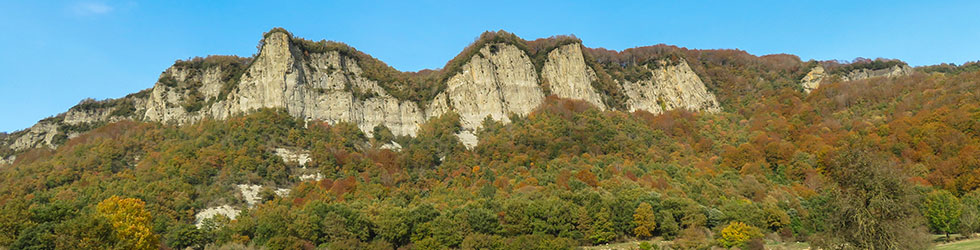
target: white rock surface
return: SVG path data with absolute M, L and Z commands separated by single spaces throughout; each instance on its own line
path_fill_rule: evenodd
M 277 196 L 283 197 L 287 197 L 290 193 L 291 189 L 281 188 L 279 188 L 273 191 Z
M 200 229 L 203 225 L 204 220 L 212 218 L 218 215 L 223 215 L 233 220 L 237 217 L 240 212 L 240 210 L 228 205 L 221 205 L 223 206 L 211 207 L 207 208 L 197 213 L 195 216 L 196 221 L 195 224 Z
M 537 82 L 538 77 L 532 61 L 525 53 L 513 45 L 499 43 L 485 46 L 464 65 L 461 72 L 449 79 L 447 88 L 448 100 L 453 111 L 460 115 L 461 124 L 464 130 L 474 131 L 482 125 L 483 120 L 487 117 L 508 123 L 510 114 L 525 115 L 529 113 L 542 102 L 544 95 Z
M 597 77 L 595 72 L 592 68 L 587 66 L 581 50 L 581 44 L 576 43 L 561 46 L 550 52 L 549 52 L 547 61 L 545 62 L 541 71 L 542 77 L 547 82 L 550 87 L 551 93 L 559 97 L 573 99 L 579 99 L 584 100 L 596 106 L 601 110 L 605 110 L 606 108 L 599 94 L 592 86 L 592 82 L 597 81 Z
M 305 168 L 306 163 L 310 161 L 309 153 L 305 151 L 294 151 L 289 149 L 283 148 L 275 148 L 275 154 L 280 157 L 281 157 L 284 162 L 296 162 L 301 166 Z
M 802 78 L 800 83 L 806 93 L 810 93 L 813 90 L 819 87 L 820 84 L 823 80 L 826 75 L 825 71 L 823 67 L 818 65 L 813 68 Z
M 240 184 L 239 183 L 238 187 L 242 196 L 246 202 L 250 207 L 258 204 L 261 199 L 259 196 L 259 192 L 262 190 L 262 186 L 258 185 Z
M 313 174 L 305 174 L 300 176 L 299 179 L 302 181 L 308 181 L 310 180 L 319 181 L 323 179 L 323 175 L 319 173 L 315 173 Z
M 478 143 L 478 138 L 473 132 L 464 130 L 456 134 L 457 137 L 460 141 L 467 149 L 471 149 L 475 147 Z
M 853 81 L 866 79 L 878 77 L 894 77 L 911 75 L 913 71 L 912 68 L 906 65 L 897 65 L 884 69 L 873 70 L 867 69 L 860 69 L 851 71 L 846 74 L 841 76 L 841 81 Z
M 48 147 L 53 148 L 56 146 L 52 143 L 55 136 L 58 135 L 58 125 L 53 123 L 40 122 L 26 130 L 24 134 L 17 138 L 10 146 L 11 149 L 16 150 L 24 150 L 32 148 Z
M 685 61 L 683 59 L 673 65 L 663 61 L 658 62 L 659 66 L 651 70 L 652 74 L 651 78 L 632 82 L 626 82 L 622 84 L 628 97 L 627 106 L 631 112 L 637 110 L 644 110 L 656 114 L 666 111 L 680 108 L 695 111 L 718 112 L 720 108 L 715 96 L 707 90 L 706 86 Z
M 402 148 L 402 146 L 398 143 L 394 141 L 389 142 L 379 147 L 382 149 L 386 149 L 394 151 L 400 151 Z
M 14 156 L 10 156 L 5 158 L 0 158 L 0 165 L 9 165 L 13 164 L 16 159 L 16 158 L 15 154 Z

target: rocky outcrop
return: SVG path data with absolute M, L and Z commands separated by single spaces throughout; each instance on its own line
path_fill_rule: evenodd
M 800 83 L 805 93 L 809 93 L 813 90 L 819 87 L 820 83 L 821 83 L 826 75 L 824 68 L 820 65 L 816 65 L 802 78 Z
M 536 66 L 525 50 L 510 43 L 487 43 L 478 48 L 466 61 L 444 78 L 444 88 L 430 100 L 418 101 L 400 99 L 386 92 L 377 81 L 366 76 L 358 57 L 351 56 L 350 51 L 328 48 L 312 50 L 284 32 L 272 31 L 264 37 L 258 56 L 254 58 L 231 58 L 233 63 L 226 64 L 203 61 L 179 62 L 162 73 L 152 89 L 118 99 L 79 105 L 56 117 L 40 122 L 32 128 L 11 135 L 5 144 L 15 150 L 43 147 L 55 147 L 59 142 L 99 125 L 124 119 L 151 121 L 180 125 L 196 122 L 206 118 L 223 119 L 262 108 L 279 108 L 298 118 L 330 122 L 351 122 L 369 135 L 379 126 L 385 126 L 395 135 L 414 136 L 420 125 L 429 119 L 452 111 L 459 115 L 463 130 L 459 136 L 469 148 L 477 144 L 476 131 L 487 117 L 507 123 L 512 115 L 528 115 L 544 100 L 544 86 L 558 97 L 584 100 L 602 109 L 610 109 L 594 86 L 598 73 L 587 63 L 580 43 L 564 44 L 547 52 L 542 65 Z M 680 62 L 645 66 L 650 72 L 650 78 L 632 82 L 620 82 L 628 97 L 627 106 L 629 110 L 645 110 L 656 113 L 679 108 L 691 110 L 714 112 L 719 110 L 718 102 L 682 58 Z
M 397 135 L 415 135 L 417 125 L 425 121 L 424 112 L 414 102 L 398 100 L 385 92 L 377 83 L 362 76 L 362 71 L 354 59 L 345 57 L 335 51 L 305 55 L 292 45 L 287 34 L 281 33 L 273 33 L 266 38 L 259 56 L 242 77 L 237 90 L 231 93 L 227 101 L 215 105 L 210 111 L 212 116 L 219 119 L 261 108 L 284 108 L 293 116 L 330 122 L 350 122 L 356 124 L 369 135 L 375 126 L 384 125 Z
M 644 110 L 656 114 L 675 109 L 685 109 L 693 111 L 699 111 L 716 112 L 720 111 L 720 107 L 714 94 L 710 93 L 702 81 L 684 60 L 680 58 L 680 62 L 671 63 L 666 61 L 658 61 L 654 67 L 646 66 L 644 68 L 651 71 L 651 78 L 633 82 L 625 81 L 622 85 L 628 97 L 627 106 L 629 111 Z
M 482 48 L 462 68 L 462 72 L 455 75 L 448 80 L 446 93 L 448 106 L 460 116 L 460 121 L 464 130 L 474 130 L 481 126 L 483 120 L 487 117 L 508 123 L 510 114 L 525 115 L 529 113 L 540 104 L 544 97 L 543 93 L 537 81 L 537 73 L 533 64 L 529 57 L 515 46 L 507 44 L 492 44 Z M 443 105 L 433 102 L 434 107 Z
M 223 82 L 221 77 L 226 69 L 218 67 L 205 69 L 203 74 L 199 74 L 193 69 L 174 65 L 161 74 L 160 81 L 151 90 L 149 96 L 145 101 L 143 120 L 154 121 L 166 121 L 178 124 L 186 124 L 198 121 L 208 116 L 209 112 L 197 112 L 193 109 L 189 110 L 188 105 L 195 101 L 204 102 L 215 102 L 218 97 Z M 211 105 L 211 109 L 220 109 L 223 105 Z M 200 100 L 192 100 L 195 98 L 203 98 Z
M 82 133 L 107 123 L 125 120 L 138 119 L 140 110 L 144 109 L 146 102 L 142 95 L 146 91 L 142 91 L 122 98 L 99 101 L 87 99 L 63 113 L 42 120 L 30 128 L 10 134 L 4 141 L 0 141 L 0 147 L 5 146 L 15 151 L 21 151 L 36 148 L 54 148 L 59 144 Z
M 281 157 L 284 162 L 294 162 L 301 166 L 305 168 L 306 163 L 310 161 L 310 157 L 308 152 L 304 151 L 296 151 L 284 148 L 276 148 L 274 151 L 277 156 Z
M 853 70 L 846 72 L 839 72 L 831 74 L 825 71 L 824 67 L 818 64 L 811 69 L 800 81 L 800 85 L 807 94 L 818 88 L 824 80 L 829 79 L 839 80 L 843 82 L 861 80 L 879 77 L 897 77 L 911 75 L 914 70 L 907 65 L 895 65 L 887 68 L 879 69 L 870 69 L 866 68 Z
M 14 163 L 16 159 L 16 156 L 11 156 L 4 158 L 0 157 L 0 165 L 9 165 Z
M 548 59 L 544 64 L 541 72 L 543 80 L 548 84 L 552 94 L 564 98 L 585 100 L 602 110 L 606 108 L 599 94 L 592 86 L 592 82 L 597 81 L 597 77 L 595 72 L 592 68 L 587 66 L 581 50 L 581 45 L 576 43 L 561 46 L 548 54 Z
M 14 150 L 23 150 L 32 148 L 51 147 L 51 148 L 55 147 L 54 139 L 58 134 L 58 124 L 50 122 L 45 122 L 43 121 L 36 124 L 17 137 L 9 147 Z
M 195 215 L 195 226 L 198 228 L 203 228 L 205 220 L 213 218 L 219 215 L 225 216 L 229 219 L 234 220 L 241 211 L 229 205 L 222 205 L 220 206 L 210 207 L 203 210 Z
M 895 77 L 911 75 L 913 71 L 912 68 L 907 65 L 895 65 L 888 68 L 874 70 L 870 69 L 859 69 L 851 71 L 841 75 L 841 81 L 854 81 L 878 77 Z

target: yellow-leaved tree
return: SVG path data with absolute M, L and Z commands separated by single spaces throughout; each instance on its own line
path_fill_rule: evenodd
M 151 217 L 149 212 L 145 210 L 145 202 L 136 198 L 122 198 L 117 196 L 113 196 L 104 200 L 97 205 L 97 211 L 99 215 L 104 217 L 111 223 L 118 240 L 117 247 L 123 249 L 155 249 L 159 248 L 159 237 L 151 231 Z
M 635 211 L 634 216 L 634 223 L 637 225 L 634 229 L 634 236 L 641 238 L 647 238 L 652 237 L 652 233 L 656 227 L 656 222 L 652 207 L 649 203 L 644 202 L 639 205 Z
M 763 236 L 759 229 L 741 222 L 734 221 L 721 230 L 721 236 L 717 240 L 720 245 L 726 248 L 730 248 L 734 246 L 742 246 L 751 239 L 761 237 Z

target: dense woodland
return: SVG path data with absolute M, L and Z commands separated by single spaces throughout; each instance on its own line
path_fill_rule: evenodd
M 659 59 L 685 59 L 718 97 L 724 111 L 712 114 L 677 110 L 664 113 L 601 111 L 584 102 L 550 97 L 528 117 L 514 116 L 508 124 L 485 120 L 476 149 L 467 150 L 454 135 L 460 128 L 458 116 L 450 113 L 425 123 L 417 137 L 398 137 L 379 126 L 369 138 L 352 124 L 305 122 L 279 110 L 260 110 L 250 115 L 183 126 L 127 121 L 107 124 L 66 142 L 55 150 L 37 149 L 20 153 L 14 165 L 0 168 L 0 245 L 15 249 L 105 249 L 241 247 L 280 249 L 557 249 L 654 238 L 668 243 L 654 248 L 705 249 L 716 247 L 761 248 L 764 241 L 801 241 L 827 249 L 921 249 L 931 244 L 928 233 L 970 233 L 980 230 L 980 124 L 980 72 L 975 64 L 921 67 L 911 76 L 825 84 L 807 96 L 796 83 L 810 65 L 791 55 L 753 56 L 739 50 L 693 50 L 660 45 L 617 52 L 598 49 L 586 49 L 591 65 L 604 80 L 595 84 L 634 77 L 635 68 Z M 305 165 L 326 177 L 318 181 L 300 181 L 296 174 L 300 166 L 274 155 L 274 148 L 309 149 L 312 160 Z M 247 208 L 236 184 L 293 188 L 287 196 L 275 195 L 271 189 L 262 191 L 263 203 Z M 220 215 L 195 228 L 195 214 L 205 208 L 226 203 L 245 208 L 234 221 Z M 565 44 L 562 39 L 535 42 L 521 49 L 536 51 Z M 613 90 L 603 90 L 606 103 L 623 97 Z M 406 98 L 424 100 L 427 92 L 405 91 Z M 381 149 L 393 140 L 404 147 L 400 150 Z M 227 63 L 248 63 L 242 58 L 228 58 Z

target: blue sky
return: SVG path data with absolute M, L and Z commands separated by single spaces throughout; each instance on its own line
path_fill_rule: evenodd
M 0 38 L 0 130 L 9 132 L 29 127 L 40 119 L 63 112 L 84 98 L 115 98 L 151 87 L 161 72 L 178 59 L 215 54 L 253 55 L 262 33 L 274 27 L 284 27 L 298 36 L 313 40 L 325 39 L 345 42 L 384 61 L 398 69 L 411 71 L 441 67 L 483 31 L 504 29 L 529 40 L 559 34 L 573 34 L 582 39 L 586 46 L 620 50 L 632 47 L 664 43 L 697 49 L 738 48 L 756 55 L 787 53 L 818 60 L 886 57 L 904 60 L 915 66 L 980 60 L 980 1 L 623 1 L 428 1 L 408 3 L 401 1 L 366 1 L 320 2 L 277 1 L 273 3 L 242 1 L 20 1 L 0 0 L 0 28 L 5 32 Z

